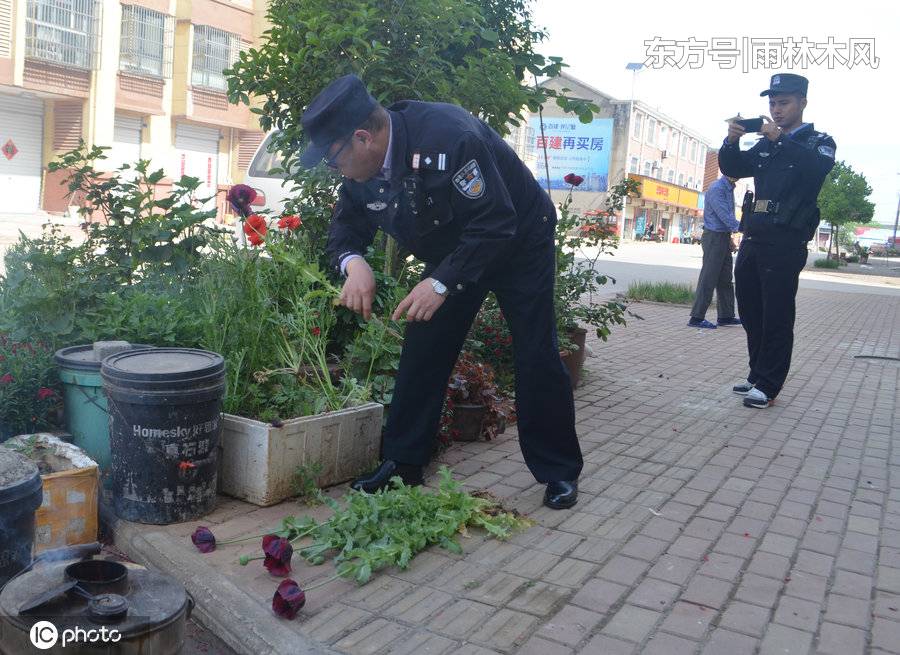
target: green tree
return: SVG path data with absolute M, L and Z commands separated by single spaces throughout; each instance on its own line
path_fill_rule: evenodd
M 267 16 L 272 25 L 260 46 L 241 53 L 238 62 L 226 72 L 230 101 L 250 104 L 257 97 L 262 105 L 254 108 L 263 130 L 277 128 L 283 132 L 272 144 L 285 155 L 284 167 L 290 170 L 302 147 L 300 118 L 306 105 L 325 86 L 338 76 L 356 72 L 379 101 L 386 105 L 402 99 L 451 102 L 463 106 L 504 134 L 511 123 L 517 125 L 523 106 L 535 111 L 552 96 L 560 106 L 589 122 L 596 107 L 588 101 L 568 98 L 561 93 L 532 84 L 537 76 L 557 76 L 565 65 L 559 57 L 545 58 L 533 50 L 547 35 L 533 24 L 528 0 L 348 0 L 337 4 L 329 0 L 272 0 Z
M 835 258 L 839 258 L 840 229 L 843 225 L 866 223 L 870 222 L 874 214 L 874 204 L 867 199 L 873 191 L 863 175 L 854 171 L 851 166 L 839 160 L 828 174 L 818 197 L 821 219 L 831 225 L 832 236 L 829 244 L 828 257 L 831 258 L 831 243 L 835 244 Z

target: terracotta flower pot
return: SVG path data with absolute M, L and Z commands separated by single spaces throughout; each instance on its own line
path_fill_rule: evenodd
M 561 352 L 561 358 L 569 373 L 573 389 L 578 387 L 580 381 L 581 369 L 586 358 L 586 351 L 585 347 L 587 330 L 584 328 L 577 327 L 569 330 L 567 334 L 569 339 L 577 348 L 577 350 L 567 351 Z
M 453 419 L 451 427 L 451 432 L 455 441 L 475 441 L 479 439 L 482 431 L 483 424 L 487 411 L 487 406 L 483 405 L 465 404 L 456 403 L 453 407 Z

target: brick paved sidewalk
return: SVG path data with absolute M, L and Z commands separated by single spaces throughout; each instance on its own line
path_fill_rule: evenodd
M 272 628 L 292 630 L 302 642 L 340 653 L 488 655 L 492 653 L 555 654 L 808 653 L 900 653 L 900 452 L 894 452 L 892 436 L 900 434 L 897 405 L 900 362 L 876 357 L 900 357 L 900 298 L 804 290 L 799 299 L 795 363 L 786 387 L 772 409 L 745 409 L 729 387 L 746 372 L 744 336 L 740 327 L 707 331 L 687 329 L 688 308 L 643 304 L 634 309 L 646 319 L 615 330 L 609 344 L 595 343 L 584 385 L 576 392 L 579 430 L 586 461 L 579 504 L 569 512 L 541 507 L 542 489 L 525 469 L 513 431 L 497 441 L 456 446 L 442 457 L 469 486 L 489 489 L 535 519 L 539 525 L 503 543 L 477 536 L 464 540 L 465 555 L 455 556 L 435 548 L 417 557 L 408 570 L 383 572 L 361 589 L 340 580 L 312 592 L 300 618 L 290 623 L 278 620 L 267 610 L 276 582 L 260 566 L 243 568 L 235 563 L 239 554 L 256 552 L 257 544 L 224 548 L 206 556 L 193 553 L 188 537 L 197 522 L 164 528 L 198 564 L 231 580 L 269 613 Z M 300 510 L 293 502 L 248 512 L 247 504 L 228 501 L 202 523 L 213 526 L 219 539 L 273 526 L 283 516 Z M 305 584 L 332 574 L 330 568 L 297 566 L 295 578 Z

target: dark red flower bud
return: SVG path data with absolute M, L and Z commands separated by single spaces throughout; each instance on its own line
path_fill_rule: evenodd
M 0 384 L 8 384 L 14 381 L 14 379 L 12 375 L 8 373 L 0 377 Z
M 43 387 L 40 387 L 37 393 L 38 400 L 42 401 L 48 398 L 55 396 L 55 392 L 51 389 Z
M 579 186 L 584 180 L 584 178 L 574 173 L 568 173 L 564 178 L 564 182 L 574 187 Z
M 271 534 L 263 537 L 262 545 L 265 556 L 263 565 L 273 576 L 282 577 L 288 575 L 291 570 L 291 561 L 293 549 L 289 541 L 285 538 Z
M 191 536 L 191 540 L 200 552 L 205 554 L 213 551 L 216 547 L 216 541 L 212 532 L 206 527 L 200 525 Z
M 289 619 L 293 619 L 304 605 L 306 600 L 304 592 L 294 580 L 290 579 L 286 579 L 279 584 L 273 597 L 272 608 L 275 614 L 283 618 Z
M 226 196 L 226 198 L 234 210 L 241 216 L 247 216 L 250 212 L 250 205 L 255 199 L 257 195 L 256 191 L 250 186 L 242 184 L 238 184 L 231 187 Z

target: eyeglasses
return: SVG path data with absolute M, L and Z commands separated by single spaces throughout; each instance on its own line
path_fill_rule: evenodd
M 338 158 L 342 152 L 347 146 L 351 141 L 353 135 L 352 134 L 346 138 L 341 146 L 333 155 L 324 158 L 324 162 L 327 167 L 333 170 L 337 170 L 339 167 L 337 163 Z

